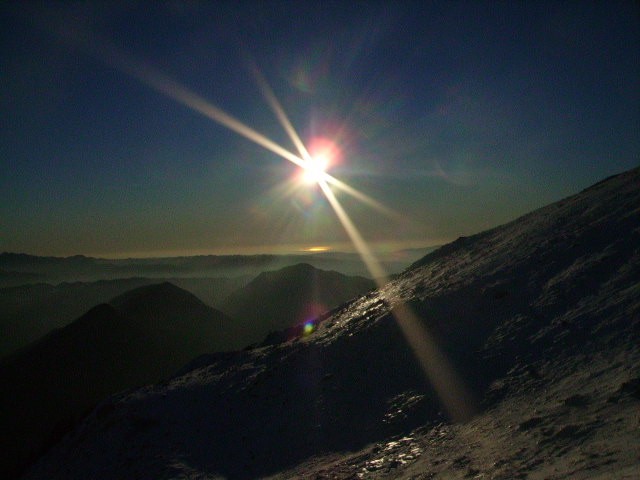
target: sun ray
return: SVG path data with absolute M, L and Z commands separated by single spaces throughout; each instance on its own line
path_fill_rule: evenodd
M 325 181 L 320 181 L 319 185 L 332 208 L 361 257 L 365 265 L 375 280 L 379 279 L 384 285 L 387 275 L 373 254 L 346 212 L 335 196 L 333 192 Z
M 171 99 L 227 128 L 302 168 L 306 168 L 306 161 L 221 109 L 162 72 L 124 52 L 112 44 L 86 32 L 79 33 L 78 30 L 66 28 L 66 22 L 62 22 L 57 29 L 53 27 L 42 18 L 36 14 L 35 19 L 42 29 L 48 30 L 74 48 L 80 49 L 86 54 L 111 67 L 139 81 L 145 85 Z
M 414 353 L 427 377 L 430 381 L 447 412 L 454 421 L 466 421 L 474 415 L 476 410 L 475 399 L 435 341 L 408 306 L 402 303 L 393 305 L 392 313 L 404 336 Z M 388 281 L 388 276 L 339 202 L 326 182 L 318 182 L 326 197 L 373 278 L 383 293 L 383 287 Z
M 378 201 L 330 175 L 326 174 L 325 181 L 357 199 L 363 203 L 386 215 L 391 218 L 399 219 L 403 217 L 397 212 Z
M 251 70 L 258 85 L 265 99 L 269 105 L 291 140 L 294 144 L 303 160 L 308 162 L 311 161 L 311 156 L 287 116 L 279 101 L 277 99 L 273 91 L 260 71 L 257 67 L 254 62 L 251 62 Z
M 302 168 L 307 168 L 304 160 L 284 148 L 270 139 L 240 121 L 197 94 L 191 91 L 179 83 L 149 66 L 136 62 L 116 51 L 112 51 L 107 58 L 111 64 L 155 90 L 227 128 Z

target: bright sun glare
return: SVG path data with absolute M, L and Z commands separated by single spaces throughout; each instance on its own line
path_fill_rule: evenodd
M 329 168 L 340 162 L 341 153 L 339 148 L 336 143 L 326 138 L 317 136 L 310 139 L 308 150 L 301 149 L 301 154 L 305 161 L 302 167 L 301 179 L 306 184 L 313 185 L 333 179 L 327 172 Z
M 326 179 L 326 171 L 329 166 L 328 158 L 324 155 L 318 155 L 309 159 L 302 173 L 302 178 L 305 183 L 310 184 L 315 184 Z

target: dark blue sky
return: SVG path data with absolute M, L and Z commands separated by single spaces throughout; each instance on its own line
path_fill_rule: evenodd
M 330 173 L 403 215 L 403 219 L 389 218 L 343 194 L 339 198 L 366 240 L 389 249 L 438 243 L 494 226 L 640 163 L 640 15 L 635 2 L 173 2 L 44 3 L 4 2 L 0 11 L 0 159 L 0 250 L 59 255 L 79 253 L 109 255 L 293 250 L 321 244 L 346 249 L 349 240 L 320 191 L 293 180 L 297 167 L 146 85 L 110 63 L 104 51 L 115 50 L 164 74 L 288 149 L 296 151 L 264 99 L 249 68 L 255 61 L 306 144 L 321 137 L 339 147 L 341 160 Z

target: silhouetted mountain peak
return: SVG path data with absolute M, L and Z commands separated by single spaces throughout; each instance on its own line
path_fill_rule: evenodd
M 329 279 L 349 282 L 355 279 L 366 282 L 371 280 L 362 277 L 345 275 L 336 271 L 319 269 L 307 263 L 300 263 L 293 265 L 284 267 L 278 270 L 262 272 L 253 281 L 248 284 L 249 289 L 253 285 L 267 283 L 276 283 L 280 282 L 289 284 L 293 281 L 302 282 L 316 282 L 322 279 Z
M 337 272 L 318 269 L 307 263 L 301 263 L 273 271 L 263 272 L 248 284 L 230 295 L 221 308 L 236 320 L 235 329 L 246 330 L 251 326 L 256 332 L 253 341 L 260 342 L 270 331 L 286 329 L 312 319 L 352 298 L 362 294 L 374 287 L 374 282 L 363 277 L 347 276 Z M 262 327 L 260 331 L 256 329 L 258 325 Z
M 302 262 L 304 263 L 300 263 L 286 267 L 285 267 L 279 271 L 285 272 L 290 271 L 321 271 L 321 270 L 314 267 L 311 264 Z
M 163 320 L 179 320 L 186 317 L 193 318 L 207 318 L 213 315 L 221 317 L 221 313 L 206 305 L 194 295 L 187 291 L 180 288 L 169 282 L 163 282 L 158 284 L 148 285 L 137 288 L 116 297 L 108 302 L 121 313 L 134 318 L 158 321 Z
M 316 272 L 321 272 L 323 271 L 318 269 L 307 263 L 300 263 L 293 265 L 284 267 L 278 270 L 266 271 L 259 274 L 251 283 L 255 283 L 275 281 L 282 279 L 289 279 L 293 277 L 308 276 Z
M 196 303 L 202 303 L 196 296 L 185 290 L 184 290 L 169 282 L 166 281 L 161 283 L 142 286 L 124 293 L 116 297 L 109 301 L 110 304 L 119 309 L 125 309 L 129 306 L 137 303 L 153 301 L 165 302 L 178 300 L 183 301 L 188 301 Z

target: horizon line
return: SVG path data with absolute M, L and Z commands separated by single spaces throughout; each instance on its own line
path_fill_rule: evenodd
M 352 254 L 357 255 L 350 244 L 344 243 L 335 244 L 325 243 L 321 244 L 270 246 L 222 247 L 214 248 L 172 249 L 114 252 L 102 252 L 88 251 L 72 253 L 68 252 L 55 252 L 51 253 L 41 252 L 14 251 L 4 250 L 1 254 L 25 255 L 37 257 L 62 258 L 80 257 L 111 260 L 142 259 L 161 259 L 210 256 L 258 256 L 262 255 L 279 256 L 299 255 L 304 256 L 320 256 L 324 254 Z M 378 242 L 374 244 L 374 250 L 387 255 L 401 252 L 405 250 L 415 250 L 433 248 L 451 242 L 450 238 L 430 241 Z

